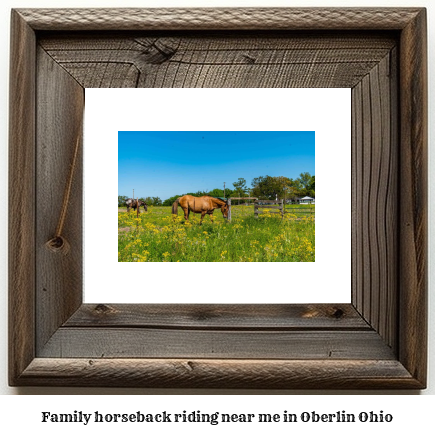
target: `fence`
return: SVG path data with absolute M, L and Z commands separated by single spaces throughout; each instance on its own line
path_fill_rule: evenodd
M 306 205 L 300 205 L 299 207 L 295 207 L 291 206 L 288 208 L 285 207 L 285 213 L 308 215 L 312 216 L 315 212 L 315 206 L 312 204 L 308 204 Z
M 245 200 L 243 201 L 250 200 L 257 200 L 257 198 L 253 197 L 232 197 L 227 199 L 227 202 L 229 206 L 228 217 L 228 221 L 231 222 L 231 204 L 232 200 Z
M 254 216 L 258 218 L 258 215 L 262 213 L 262 212 L 261 208 L 276 209 L 278 209 L 278 211 L 268 211 L 271 213 L 277 213 L 281 214 L 282 218 L 284 215 L 284 203 L 283 199 L 279 200 L 256 200 L 254 203 Z
M 232 202 L 240 200 L 247 201 L 254 200 L 254 213 L 255 217 L 262 213 L 262 208 L 271 209 L 277 209 L 269 212 L 274 213 L 278 213 L 282 216 L 287 213 L 294 214 L 300 214 L 301 216 L 308 215 L 313 216 L 315 213 L 315 206 L 310 204 L 311 205 L 300 205 L 296 207 L 293 205 L 285 205 L 283 199 L 277 201 L 275 200 L 264 200 L 253 197 L 234 197 L 226 199 L 229 206 L 228 217 L 228 221 L 231 222 L 233 216 L 232 207 L 231 208 Z

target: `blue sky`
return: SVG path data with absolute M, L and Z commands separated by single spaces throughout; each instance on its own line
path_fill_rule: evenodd
M 157 196 L 164 200 L 172 196 L 189 192 L 205 191 L 223 187 L 225 181 L 228 188 L 234 189 L 232 183 L 243 177 L 250 188 L 252 179 L 261 176 L 285 176 L 289 178 L 297 178 L 301 172 L 307 172 L 315 176 L 315 131 L 297 131 L 293 132 L 271 131 L 190 131 L 186 132 L 150 131 L 119 131 L 118 136 L 118 195 L 132 196 L 134 190 L 135 197 Z

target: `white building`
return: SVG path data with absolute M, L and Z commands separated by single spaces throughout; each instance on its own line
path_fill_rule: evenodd
M 304 197 L 299 200 L 299 204 L 315 204 L 315 199 L 307 196 Z

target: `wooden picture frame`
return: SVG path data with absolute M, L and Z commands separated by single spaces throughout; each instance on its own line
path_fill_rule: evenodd
M 9 381 L 12 386 L 76 386 L 292 389 L 415 389 L 426 387 L 427 351 L 427 132 L 426 11 L 422 8 L 347 8 L 267 9 L 26 9 L 12 10 L 10 89 L 9 310 Z M 85 87 L 129 87 L 347 87 L 352 88 L 352 303 L 343 305 L 82 305 L 82 162 L 80 149 Z M 51 250 L 46 242 L 57 236 Z M 57 230 L 62 219 L 62 239 Z

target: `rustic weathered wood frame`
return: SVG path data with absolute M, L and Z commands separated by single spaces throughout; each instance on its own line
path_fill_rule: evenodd
M 12 11 L 10 98 L 10 137 L 9 362 L 10 385 L 152 387 L 176 387 L 301 389 L 424 388 L 426 384 L 427 272 L 427 131 L 426 9 L 371 9 L 315 8 L 311 9 L 154 9 L 103 10 L 25 9 Z M 326 31 L 328 35 L 381 33 L 398 41 L 385 61 L 380 61 L 352 87 L 353 123 L 352 304 L 342 305 L 82 305 L 81 182 L 73 184 L 64 234 L 72 246 L 69 255 L 47 251 L 43 244 L 53 234 L 74 145 L 83 118 L 84 92 L 79 80 L 44 47 L 41 38 L 62 38 L 66 31 L 73 38 L 92 31 L 95 38 L 113 31 L 117 36 L 152 31 L 172 35 L 194 35 L 200 38 L 204 32 L 246 32 L 250 35 L 289 34 Z M 321 82 L 312 63 L 312 78 Z M 163 46 L 156 55 L 169 57 Z M 247 63 L 256 63 L 250 54 L 244 56 Z

